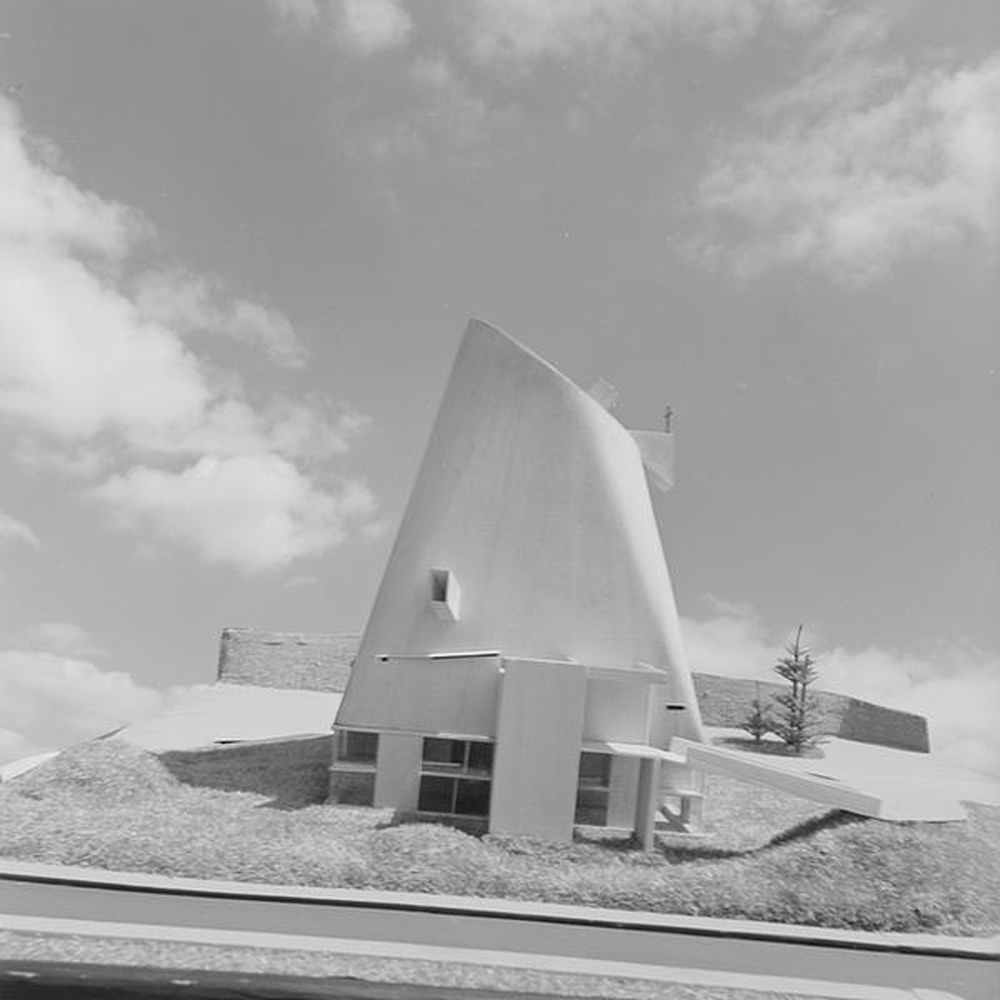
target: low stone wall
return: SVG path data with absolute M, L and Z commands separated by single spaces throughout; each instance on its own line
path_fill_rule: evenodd
M 922 716 L 900 711 L 830 692 L 817 691 L 823 733 L 845 739 L 920 752 L 929 752 L 929 739 L 926 721 Z M 753 699 L 759 696 L 765 704 L 776 694 L 786 691 L 789 686 L 779 683 L 694 673 L 693 680 L 703 720 L 707 726 L 739 728 L 750 712 Z
M 327 691 L 344 691 L 360 639 L 356 634 L 289 633 L 250 629 L 226 629 L 222 634 L 218 677 L 222 681 L 271 687 Z M 929 737 L 925 718 L 834 693 L 817 690 L 825 733 L 845 739 L 929 753 Z M 749 713 L 758 688 L 763 702 L 788 688 L 785 684 L 696 673 L 692 676 L 704 724 L 715 727 L 739 727 Z
M 272 797 L 267 804 L 277 808 L 298 808 L 326 801 L 329 787 L 329 768 L 333 750 L 333 734 L 218 745 L 209 748 L 159 753 L 159 759 L 176 778 L 185 784 L 229 791 L 245 791 Z
M 880 744 L 891 747 L 929 752 L 930 748 L 928 729 L 926 719 L 918 715 L 895 710 L 857 699 L 847 697 L 838 733 L 841 738 Z
M 222 632 L 217 678 L 223 682 L 289 689 L 298 689 L 339 692 L 345 690 L 353 659 L 356 654 L 360 637 L 355 634 L 330 634 L 279 632 L 245 628 L 228 628 Z

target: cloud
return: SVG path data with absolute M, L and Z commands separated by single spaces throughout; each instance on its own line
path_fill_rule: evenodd
M 996 714 L 1000 701 L 1000 658 L 962 643 L 943 643 L 928 652 L 916 654 L 875 647 L 855 651 L 840 647 L 823 650 L 806 630 L 805 641 L 812 646 L 820 674 L 819 688 L 926 716 L 929 725 L 932 750 L 942 760 L 1000 777 L 1000 732 L 996 725 Z M 763 680 L 775 680 L 773 666 L 792 632 L 791 626 L 784 632 L 766 626 L 750 605 L 716 602 L 716 615 L 702 620 L 682 619 L 682 625 L 689 661 L 694 671 Z
M 103 671 L 86 660 L 34 650 L 0 650 L 0 758 L 8 760 L 49 749 L 59 748 L 102 734 L 158 708 L 163 700 L 161 694 L 136 684 L 129 675 L 118 671 Z
M 15 648 L 44 651 L 65 656 L 88 658 L 99 656 L 104 652 L 87 630 L 75 623 L 64 621 L 52 621 L 41 623 L 5 637 L 5 645 Z
M 35 548 L 39 548 L 40 544 L 36 534 L 28 524 L 0 510 L 0 544 L 21 542 Z
M 774 22 L 784 28 L 799 29 L 815 24 L 826 6 L 823 2 L 783 0 L 585 0 L 550 0 L 544 4 L 528 0 L 481 1 L 461 5 L 456 9 L 471 56 L 478 62 L 529 65 L 544 59 L 582 57 L 617 62 L 658 54 L 663 42 L 671 38 L 703 44 L 716 51 L 727 51 L 755 36 L 764 22 Z
M 978 62 L 948 67 L 928 61 L 916 70 L 874 48 L 890 30 L 886 20 L 870 14 L 844 21 L 812 51 L 810 69 L 796 85 L 757 105 L 755 130 L 720 145 L 698 190 L 697 207 L 715 223 L 712 237 L 702 244 L 701 253 L 749 276 L 782 264 L 803 264 L 846 284 L 861 285 L 884 278 L 900 261 L 964 244 L 994 247 L 1000 235 L 1000 52 Z
M 341 0 L 339 15 L 338 35 L 345 44 L 356 52 L 367 55 L 402 47 L 408 40 L 413 27 L 413 21 L 403 5 L 397 0 Z
M 346 480 L 335 490 L 320 490 L 289 461 L 275 454 L 235 456 L 223 459 L 204 457 L 179 473 L 139 466 L 104 483 L 94 491 L 97 498 L 112 506 L 118 517 L 143 535 L 149 530 L 157 537 L 192 550 L 210 562 L 232 564 L 249 574 L 284 565 L 299 557 L 323 552 L 343 541 L 349 523 L 370 519 L 376 506 L 369 490 L 360 480 Z
M 145 231 L 141 217 L 124 206 L 81 190 L 53 169 L 57 154 L 52 146 L 30 136 L 25 132 L 17 106 L 0 95 L 0 184 L 0 233 L 4 242 L 19 248 L 46 249 L 57 252 L 80 250 L 98 253 L 114 261 L 122 257 L 131 243 Z
M 320 22 L 322 15 L 322 9 L 319 0 L 267 0 L 268 5 L 275 15 L 282 28 L 293 33 L 302 33 L 310 29 Z
M 450 0 L 433 5 L 406 5 L 396 0 L 333 0 L 324 4 L 271 3 L 278 23 L 331 41 L 360 60 L 376 56 L 373 84 L 381 98 L 359 115 L 346 101 L 339 131 L 346 146 L 382 166 L 397 157 L 418 157 L 443 149 L 468 156 L 473 147 L 491 139 L 491 164 L 511 146 L 526 143 L 525 120 L 537 115 L 547 135 L 555 125 L 550 105 L 566 104 L 566 113 L 558 117 L 573 131 L 595 108 L 610 109 L 611 95 L 634 83 L 635 71 L 647 67 L 658 70 L 671 46 L 693 44 L 722 54 L 742 45 L 769 27 L 780 32 L 806 32 L 821 21 L 827 0 L 545 0 Z M 547 76 L 554 62 L 560 70 L 601 76 L 598 88 L 579 81 L 558 84 Z M 536 72 L 546 76 L 544 100 L 519 85 Z
M 81 262 L 65 255 L 0 247 L 0 412 L 24 421 L 64 440 L 89 440 L 105 430 L 114 430 L 134 442 L 163 429 L 197 422 L 214 394 L 195 356 L 166 327 L 142 321 L 134 305 Z
M 117 524 L 152 526 L 161 540 L 172 540 L 207 558 L 257 570 L 326 549 L 342 540 L 347 523 L 362 528 L 375 503 L 361 482 L 340 483 L 328 462 L 347 450 L 368 419 L 346 406 L 334 406 L 322 398 L 251 394 L 231 364 L 212 364 L 203 348 L 237 340 L 262 350 L 273 363 L 292 369 L 303 366 L 306 351 L 287 318 L 259 304 L 227 293 L 218 277 L 194 274 L 177 265 L 163 265 L 132 275 L 135 244 L 156 235 L 138 213 L 81 189 L 60 173 L 53 149 L 28 134 L 11 102 L 0 97 L 0 163 L 5 181 L 0 194 L 0 417 L 16 435 L 8 453 L 40 475 L 57 473 L 99 483 L 88 491 L 112 510 Z M 219 505 L 229 497 L 237 514 L 228 525 L 220 524 Z M 173 503 L 177 526 L 170 531 L 160 525 Z M 257 491 L 252 504 L 238 493 L 240 481 Z M 8 523 L 7 536 L 32 540 Z M 150 494 L 153 486 L 166 491 L 158 505 Z M 239 530 L 260 535 L 238 542 Z M 276 475 L 272 484 L 262 482 L 267 471 Z M 178 458 L 189 462 L 179 473 Z
M 274 363 L 290 368 L 302 367 L 307 353 L 287 318 L 256 303 L 240 298 L 228 298 L 219 279 L 196 275 L 175 268 L 171 270 L 152 271 L 142 274 L 134 297 L 140 314 L 146 320 L 163 325 L 180 334 L 210 332 L 262 348 Z

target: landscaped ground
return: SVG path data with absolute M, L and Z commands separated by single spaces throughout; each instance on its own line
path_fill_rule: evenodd
M 705 838 L 666 837 L 651 856 L 622 841 L 580 841 L 564 846 L 493 836 L 478 838 L 447 827 L 422 824 L 394 825 L 388 811 L 296 804 L 288 794 L 277 809 L 266 795 L 184 786 L 153 756 L 113 738 L 76 747 L 0 789 L 0 857 L 207 878 L 490 896 L 643 910 L 871 929 L 967 934 L 990 933 L 1000 930 L 1000 809 L 971 806 L 969 823 L 891 824 L 830 811 L 776 791 L 712 776 L 707 790 Z

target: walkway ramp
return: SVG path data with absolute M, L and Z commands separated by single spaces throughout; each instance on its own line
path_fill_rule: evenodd
M 953 821 L 966 819 L 967 813 L 956 796 L 938 788 L 922 786 L 918 780 L 900 782 L 898 776 L 860 771 L 849 773 L 829 767 L 825 761 L 808 758 L 765 760 L 754 754 L 722 748 L 675 737 L 671 743 L 670 751 L 683 756 L 688 766 L 706 772 L 726 775 L 740 780 L 764 785 L 838 809 L 873 818 L 894 821 Z

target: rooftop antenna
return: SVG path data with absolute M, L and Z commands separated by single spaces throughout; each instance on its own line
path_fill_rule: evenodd
M 670 433 L 671 431 L 673 415 L 673 408 L 668 404 L 662 417 L 664 424 L 664 429 L 666 433 Z

